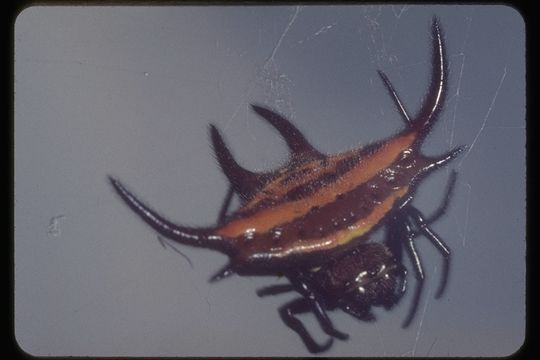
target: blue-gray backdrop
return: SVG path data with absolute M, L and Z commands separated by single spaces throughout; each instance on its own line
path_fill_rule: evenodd
M 440 256 L 424 238 L 418 241 L 428 278 L 415 322 L 405 331 L 400 326 L 410 306 L 411 291 L 392 312 L 377 309 L 377 323 L 362 323 L 339 311 L 330 314 L 337 328 L 351 334 L 349 342 L 336 341 L 328 356 L 458 356 L 509 355 L 519 348 L 525 335 L 525 26 L 518 12 L 506 6 L 204 6 L 198 7 L 30 7 L 17 16 L 15 27 L 15 334 L 23 350 L 35 355 L 127 356 L 238 355 L 308 355 L 298 336 L 283 325 L 275 310 L 294 294 L 258 299 L 254 289 L 285 279 L 233 277 L 211 286 L 207 278 L 227 261 L 225 256 L 205 250 L 181 247 L 193 264 L 157 240 L 156 234 L 121 202 L 107 182 L 107 173 L 118 177 L 143 199 L 171 219 L 189 225 L 213 224 L 227 186 L 212 154 L 208 138 L 208 122 L 219 126 L 240 163 L 253 170 L 271 169 L 284 161 L 288 151 L 276 132 L 248 109 L 251 102 L 266 104 L 290 117 L 319 150 L 333 153 L 389 136 L 403 125 L 375 70 L 382 69 L 389 75 L 411 114 L 418 109 L 427 88 L 430 69 L 430 21 L 438 15 L 446 37 L 450 70 L 448 102 L 424 148 L 425 154 L 440 154 L 457 145 L 469 144 L 469 151 L 423 183 L 414 204 L 428 214 L 440 202 L 450 169 L 460 172 L 449 214 L 433 227 L 453 249 L 451 280 L 444 299 L 433 300 L 441 269 Z M 326 339 L 311 315 L 301 317 L 320 342 Z

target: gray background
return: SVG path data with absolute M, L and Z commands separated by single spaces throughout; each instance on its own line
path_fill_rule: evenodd
M 254 7 L 31 7 L 19 14 L 15 26 L 15 332 L 20 348 L 34 355 L 164 355 L 309 355 L 297 335 L 283 325 L 275 310 L 295 294 L 260 299 L 254 294 L 257 287 L 285 281 L 274 277 L 233 277 L 211 286 L 206 280 L 227 261 L 225 256 L 206 250 L 180 247 L 194 265 L 157 240 L 156 234 L 122 203 L 106 181 L 107 173 L 118 177 L 146 202 L 170 218 L 186 225 L 212 225 L 227 187 L 210 150 L 207 123 L 214 123 L 222 130 L 236 157 L 249 169 L 273 169 L 286 159 L 286 147 L 274 130 L 249 111 L 249 102 L 266 104 L 290 117 L 321 151 L 334 153 L 392 135 L 403 125 L 375 70 L 386 70 L 410 112 L 416 112 L 426 91 L 430 66 L 430 24 L 433 14 L 439 16 L 446 37 L 450 64 L 450 87 L 446 107 L 423 149 L 426 154 L 440 154 L 454 146 L 468 143 L 471 150 L 423 183 L 414 204 L 427 214 L 439 204 L 451 167 L 459 171 L 458 183 L 449 214 L 433 227 L 453 249 L 453 269 L 445 298 L 433 300 L 440 273 L 440 257 L 424 238 L 417 241 L 429 276 L 416 320 L 408 330 L 400 327 L 410 306 L 411 290 L 391 313 L 377 308 L 378 322 L 364 324 L 337 310 L 330 314 L 337 328 L 352 335 L 348 342 L 336 341 L 328 356 L 508 355 L 520 348 L 525 334 L 525 32 L 523 20 L 512 8 L 500 6 L 352 6 Z M 326 338 L 310 314 L 302 318 L 320 342 Z

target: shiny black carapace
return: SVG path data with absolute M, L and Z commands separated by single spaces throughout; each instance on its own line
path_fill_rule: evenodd
M 436 296 L 440 296 L 444 290 L 449 268 L 450 250 L 429 226 L 445 212 L 456 177 L 453 171 L 443 203 L 432 216 L 425 218 L 411 203 L 416 187 L 423 178 L 456 157 L 464 148 L 459 147 L 441 156 L 431 157 L 422 154 L 419 147 L 437 120 L 445 99 L 447 86 L 447 64 L 444 42 L 438 22 L 435 18 L 432 24 L 433 49 L 431 79 L 428 92 L 418 113 L 410 117 L 386 75 L 378 72 L 405 123 L 405 128 L 390 138 L 334 155 L 326 155 L 316 150 L 292 123 L 280 115 L 262 106 L 252 105 L 254 111 L 273 126 L 282 135 L 291 151 L 290 159 L 281 167 L 271 172 L 257 173 L 242 168 L 233 158 L 216 127 L 210 126 L 211 139 L 218 162 L 230 182 L 230 187 L 221 210 L 217 225 L 211 227 L 193 228 L 174 224 L 141 202 L 116 179 L 110 178 L 113 187 L 130 208 L 161 235 L 183 244 L 221 251 L 230 257 L 230 262 L 211 278 L 212 282 L 234 273 L 242 275 L 285 275 L 290 283 L 263 288 L 257 293 L 261 296 L 296 290 L 301 296 L 280 307 L 279 312 L 284 322 L 299 335 L 310 352 L 326 351 L 331 345 L 334 338 L 345 340 L 349 336 L 335 329 L 326 311 L 339 308 L 362 320 L 374 320 L 371 306 L 382 306 L 389 309 L 401 298 L 406 288 L 406 270 L 402 263 L 402 248 L 406 249 L 412 263 L 417 281 L 413 305 L 403 326 L 410 324 L 415 313 L 421 292 L 424 274 L 413 240 L 420 234 L 429 239 L 444 258 L 443 280 Z M 316 342 L 294 314 L 312 312 L 330 338 L 323 345 Z M 383 225 L 387 229 L 385 241 L 369 242 L 372 233 Z M 233 194 L 240 196 L 240 208 L 228 216 L 227 211 Z

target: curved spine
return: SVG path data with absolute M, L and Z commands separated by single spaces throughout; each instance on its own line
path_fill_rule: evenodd
M 226 253 L 230 253 L 231 247 L 227 239 L 221 236 L 212 235 L 214 228 L 194 228 L 177 225 L 167 220 L 140 201 L 137 197 L 127 190 L 119 180 L 109 176 L 109 179 L 113 187 L 119 195 L 133 211 L 160 234 L 168 238 L 183 244 L 198 247 L 207 248 L 220 251 Z
M 274 172 L 266 172 L 258 173 L 250 171 L 239 165 L 232 155 L 224 140 L 216 126 L 211 124 L 210 129 L 211 140 L 215 155 L 221 168 L 233 187 L 234 190 L 244 201 L 250 199 L 253 194 L 262 187 L 274 176 Z M 252 109 L 260 116 L 271 124 L 280 134 L 286 142 L 291 152 L 292 159 L 301 157 L 303 159 L 323 158 L 325 156 L 317 150 L 308 142 L 300 131 L 288 120 L 274 111 L 259 105 L 251 104 Z
M 437 18 L 433 18 L 432 27 L 433 46 L 432 59 L 432 71 L 430 83 L 428 90 L 428 94 L 424 101 L 422 106 L 417 114 L 414 118 L 412 123 L 411 128 L 419 132 L 417 143 L 422 140 L 429 131 L 442 107 L 446 98 L 447 80 L 447 70 L 446 53 L 444 41 L 438 22 Z
M 226 145 L 216 126 L 210 125 L 211 140 L 215 155 L 222 170 L 230 182 L 235 192 L 244 200 L 249 198 L 255 192 L 263 186 L 266 182 L 267 177 L 264 173 L 260 174 L 250 171 L 244 168 L 237 163 L 232 154 Z
M 283 137 L 292 153 L 292 156 L 308 156 L 314 158 L 324 156 L 310 144 L 301 132 L 288 120 L 279 114 L 269 109 L 259 105 L 251 104 L 252 109 L 260 116 L 271 124 L 280 134 Z

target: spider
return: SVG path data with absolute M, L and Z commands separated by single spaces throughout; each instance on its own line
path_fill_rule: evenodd
M 405 123 L 403 130 L 387 139 L 334 155 L 326 155 L 315 149 L 292 123 L 276 112 L 259 105 L 252 105 L 252 109 L 275 128 L 283 137 L 291 152 L 289 160 L 277 170 L 266 172 L 252 172 L 240 166 L 235 160 L 216 127 L 210 124 L 210 135 L 217 161 L 230 183 L 215 226 L 194 228 L 178 225 L 168 220 L 143 203 L 117 179 L 109 177 L 112 186 L 130 208 L 161 235 L 183 244 L 220 251 L 229 256 L 229 263 L 212 276 L 210 281 L 214 282 L 236 273 L 240 275 L 284 275 L 290 283 L 262 288 L 257 292 L 260 297 L 294 290 L 301 295 L 278 309 L 285 324 L 298 334 L 309 351 L 315 353 L 329 350 L 335 338 L 346 341 L 348 335 L 335 329 L 326 311 L 338 308 L 363 321 L 374 321 L 371 306 L 382 306 L 389 309 L 401 299 L 406 289 L 407 270 L 402 264 L 402 248 L 409 254 L 417 282 L 412 305 L 403 327 L 410 325 L 417 308 L 425 275 L 414 241 L 419 234 L 425 236 L 441 254 L 444 262 L 442 281 L 435 297 L 440 297 L 445 289 L 449 272 L 450 249 L 429 226 L 445 213 L 456 178 L 456 173 L 452 172 L 444 200 L 434 214 L 427 218 L 411 204 L 417 186 L 427 175 L 447 164 L 465 149 L 461 146 L 434 158 L 420 153 L 421 144 L 437 120 L 445 99 L 447 84 L 447 65 L 444 42 L 438 21 L 435 17 L 432 22 L 433 51 L 431 80 L 427 95 L 418 113 L 413 118 L 409 115 L 389 79 L 382 71 L 377 71 Z M 311 311 L 329 338 L 324 344 L 317 343 L 295 315 Z M 382 227 L 387 227 L 386 239 L 381 243 L 369 241 L 373 232 Z M 241 206 L 231 214 L 227 213 L 233 194 L 239 197 Z

